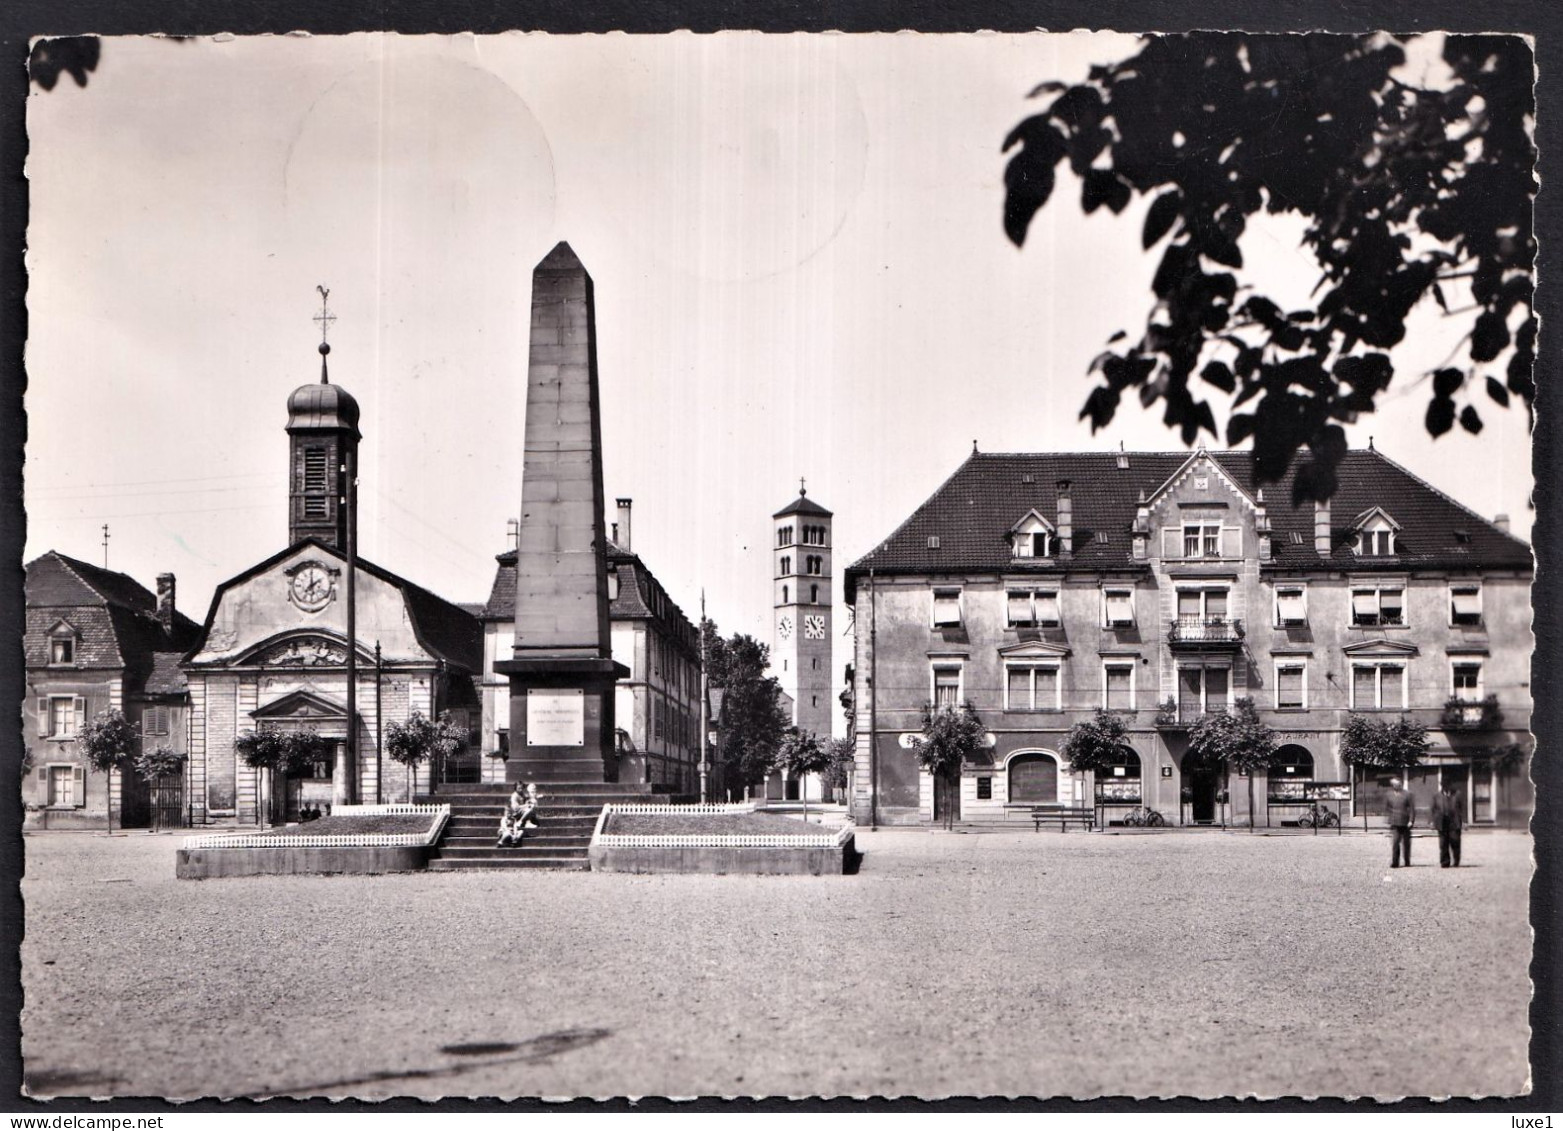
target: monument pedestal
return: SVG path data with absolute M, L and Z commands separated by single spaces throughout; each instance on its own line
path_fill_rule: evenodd
M 629 669 L 608 658 L 553 658 L 514 659 L 495 663 L 496 672 L 508 676 L 510 684 L 510 756 L 505 769 L 506 782 L 616 782 L 618 777 L 615 708 L 615 680 L 629 676 Z

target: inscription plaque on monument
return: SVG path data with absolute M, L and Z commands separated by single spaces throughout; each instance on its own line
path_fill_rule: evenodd
M 582 689 L 547 689 L 533 688 L 527 690 L 526 709 L 527 746 L 584 746 L 584 700 Z

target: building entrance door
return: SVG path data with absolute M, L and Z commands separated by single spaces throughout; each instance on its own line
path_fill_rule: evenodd
M 960 803 L 960 780 L 956 778 L 948 778 L 942 775 L 935 775 L 933 779 L 934 820 L 938 822 L 957 821 L 961 820 Z
M 1210 824 L 1216 822 L 1217 799 L 1220 783 L 1219 770 L 1208 767 L 1189 769 L 1186 774 L 1191 800 L 1191 819 L 1197 824 Z

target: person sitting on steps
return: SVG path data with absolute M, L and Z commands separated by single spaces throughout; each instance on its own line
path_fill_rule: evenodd
M 538 822 L 536 817 L 537 795 L 535 783 L 517 783 L 501 819 L 497 847 L 521 846 L 526 827 L 538 828 Z

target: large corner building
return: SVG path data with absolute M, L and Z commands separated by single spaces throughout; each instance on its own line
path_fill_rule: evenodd
M 945 804 L 964 820 L 1004 821 L 1044 804 L 1094 806 L 1104 822 L 1142 805 L 1182 823 L 1285 824 L 1321 798 L 1353 817 L 1377 813 L 1385 775 L 1355 771 L 1340 756 L 1341 731 L 1353 713 L 1383 719 L 1404 715 L 1428 727 L 1433 748 L 1410 784 L 1424 813 L 1440 780 L 1457 783 L 1476 825 L 1528 811 L 1531 799 L 1525 765 L 1530 709 L 1532 551 L 1498 520 L 1486 521 L 1372 448 L 1347 453 L 1330 503 L 1293 506 L 1291 475 L 1262 490 L 1244 452 L 974 454 L 878 547 L 845 570 L 845 598 L 854 611 L 856 760 L 852 808 L 860 823 L 910 823 L 942 817 Z M 1283 743 L 1278 765 L 1254 784 L 1255 812 L 1247 812 L 1248 788 L 1186 760 L 1189 727 L 1200 715 L 1250 697 Z M 927 704 L 972 703 L 989 734 L 988 754 L 963 768 L 958 789 L 945 795 L 918 766 L 911 741 Z M 1110 775 L 1074 773 L 1059 750 L 1069 728 L 1100 708 L 1118 712 L 1130 723 L 1130 742 Z

